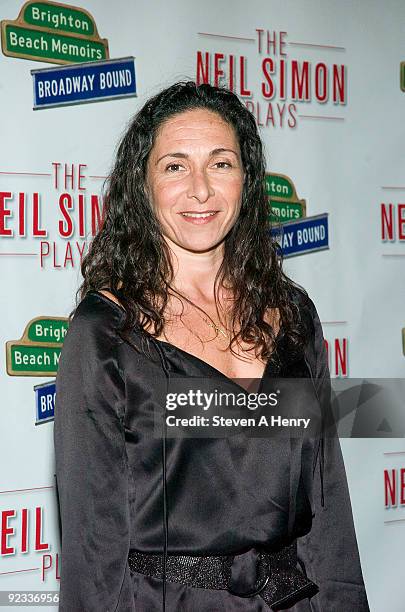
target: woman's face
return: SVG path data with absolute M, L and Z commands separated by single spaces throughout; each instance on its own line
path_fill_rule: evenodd
M 234 224 L 239 214 L 244 180 L 244 173 L 238 140 L 233 128 L 216 113 L 203 109 L 194 109 L 177 115 L 169 119 L 161 126 L 154 145 L 149 156 L 147 168 L 147 188 L 151 203 L 166 239 L 185 249 L 196 252 L 202 252 L 212 249 L 221 243 Z

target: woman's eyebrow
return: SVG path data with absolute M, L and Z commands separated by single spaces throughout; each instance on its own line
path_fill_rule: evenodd
M 180 152 L 171 152 L 173 153 L 168 153 L 159 158 L 156 162 L 156 166 L 163 158 L 167 157 L 184 158 L 188 158 L 189 156 L 188 154 Z M 216 148 L 212 150 L 209 154 L 209 156 L 213 156 L 219 154 L 223 152 L 230 152 L 234 153 L 235 156 L 238 157 L 238 155 L 234 150 L 226 148 Z

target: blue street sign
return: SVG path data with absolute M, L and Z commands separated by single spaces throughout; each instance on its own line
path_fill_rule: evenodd
M 136 83 L 134 57 L 127 57 L 117 59 L 83 63 L 36 70 L 31 70 L 34 90 L 34 110 L 52 107 L 86 103 L 105 100 L 136 96 Z
M 55 396 L 56 392 L 56 384 L 54 379 L 53 381 L 44 383 L 34 386 L 36 409 L 36 420 L 35 424 L 37 425 L 54 419 Z
M 284 223 L 280 226 L 272 229 L 272 234 L 276 239 L 280 246 L 285 258 L 306 253 L 323 250 L 329 248 L 328 213 L 322 214 L 304 218 L 297 221 L 293 221 Z

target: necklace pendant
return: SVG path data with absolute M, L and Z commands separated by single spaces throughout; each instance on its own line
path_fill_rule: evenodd
M 229 336 L 224 331 L 214 323 L 211 322 L 207 320 L 205 320 L 208 325 L 213 328 L 214 328 L 217 333 L 219 332 L 220 333 L 226 338 Z
M 220 328 L 216 326 L 215 326 L 217 331 L 221 333 L 224 337 L 227 337 L 227 334 Z

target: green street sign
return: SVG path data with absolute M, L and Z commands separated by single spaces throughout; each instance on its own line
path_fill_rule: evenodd
M 62 345 L 63 341 L 68 329 L 68 322 L 66 319 L 44 318 L 35 318 L 27 327 L 27 333 L 26 335 L 29 341 L 37 343 L 58 343 Z
M 47 29 L 54 29 L 60 32 L 64 32 L 88 36 L 93 36 L 96 32 L 96 28 L 95 23 L 92 17 L 87 11 L 66 5 L 47 2 L 29 2 L 23 8 L 22 20 L 27 24 L 37 27 L 41 27 Z
M 69 63 L 76 63 L 108 59 L 108 48 L 102 42 L 65 35 L 54 32 L 48 32 L 26 27 L 16 26 L 12 23 L 5 23 L 2 32 L 2 43 L 3 53 L 9 56 L 62 64 Z
M 269 202 L 269 214 L 270 220 L 274 223 L 283 223 L 300 219 L 306 217 L 306 203 L 304 199 L 299 199 L 293 182 L 288 176 L 282 174 L 266 173 L 265 180 L 265 187 Z
M 405 92 L 405 61 L 400 63 L 400 87 L 403 92 Z
M 8 341 L 6 343 L 6 367 L 8 375 L 35 376 L 56 376 L 59 362 L 60 354 L 69 324 L 68 318 L 56 317 L 36 317 L 27 324 L 21 339 Z
M 274 202 L 270 200 L 271 211 L 270 212 L 272 222 L 281 222 L 281 223 L 294 220 L 299 219 L 304 217 L 304 212 L 302 204 L 298 202 Z
M 9 365 L 14 374 L 42 376 L 54 376 L 57 372 L 61 349 L 61 347 L 55 347 L 37 346 L 21 344 L 15 344 L 11 347 L 10 354 L 10 361 Z
M 266 183 L 266 194 L 272 198 L 276 197 L 277 198 L 289 200 L 293 197 L 294 192 L 294 188 L 292 184 L 287 177 L 280 175 L 271 174 L 267 174 L 265 179 Z
M 38 2 L 32 1 L 25 3 L 16 21 L 2 20 L 1 25 L 1 41 L 3 53 L 7 56 L 59 64 L 79 63 L 109 59 L 108 41 L 99 37 L 93 17 L 86 10 L 51 2 Z

